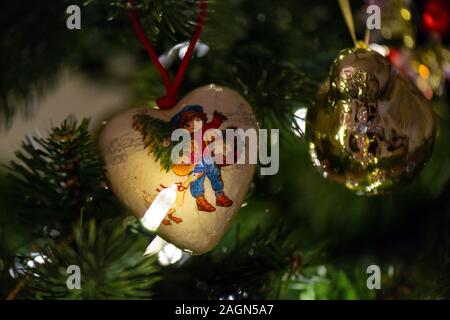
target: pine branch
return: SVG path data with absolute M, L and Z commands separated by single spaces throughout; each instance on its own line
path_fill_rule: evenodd
M 16 204 L 14 211 L 26 223 L 41 230 L 44 225 L 50 228 L 55 228 L 61 232 L 68 226 L 77 220 L 82 208 L 89 216 L 102 207 L 109 206 L 113 207 L 114 199 L 111 194 L 106 188 L 102 159 L 88 131 L 89 122 L 86 118 L 79 126 L 76 121 L 68 119 L 63 122 L 60 127 L 53 128 L 48 138 L 28 138 L 22 145 L 22 149 L 16 152 L 17 160 L 11 162 L 9 166 L 11 172 L 9 179 L 12 186 L 9 191 L 11 201 Z M 117 209 L 113 211 L 117 213 Z
M 348 271 L 344 268 L 339 268 L 329 265 L 317 265 L 304 268 L 303 272 L 290 279 L 286 279 L 287 285 L 283 293 L 283 298 L 287 299 L 316 300 L 322 300 L 335 299 L 339 300 L 372 299 L 376 298 L 376 290 L 369 290 L 366 285 L 367 274 L 363 268 L 354 268 Z M 387 290 L 387 275 L 383 273 L 383 289 Z
M 249 46 L 251 47 L 241 48 L 238 55 L 235 55 L 232 59 L 234 66 L 234 76 L 243 93 L 249 101 L 255 108 L 256 115 L 261 122 L 261 126 L 265 128 L 274 128 L 282 130 L 285 133 L 290 133 L 290 130 L 295 123 L 294 114 L 298 109 L 302 107 L 306 108 L 311 104 L 314 97 L 317 86 L 317 82 L 306 74 L 299 65 L 290 62 L 282 61 L 278 61 L 276 56 L 261 47 L 255 46 Z M 246 62 L 253 57 L 254 57 L 251 66 Z
M 1 175 L 0 180 L 0 285 L 0 299 L 7 296 L 9 288 L 14 287 L 14 281 L 9 272 L 9 267 L 13 266 L 14 264 L 15 255 L 20 247 L 21 247 L 29 241 L 29 236 L 13 214 L 9 214 L 12 212 L 12 208 L 8 204 L 7 194 L 6 192 L 8 185 L 5 178 Z
M 175 42 L 184 41 L 183 38 L 190 38 L 197 21 L 199 0 L 178 1 L 170 0 L 136 0 L 136 9 L 141 22 L 147 32 L 147 36 L 152 42 L 165 43 L 168 41 Z M 128 6 L 128 0 L 111 1 L 111 6 L 118 9 L 112 15 L 116 17 L 127 14 Z
M 144 113 L 140 114 L 133 115 L 133 128 L 141 134 L 144 145 L 147 150 L 149 155 L 155 157 L 155 160 L 160 162 L 161 166 L 165 171 L 169 171 L 172 166 L 171 155 L 171 151 L 173 147 L 173 143 L 170 139 L 171 133 L 175 128 L 170 122 L 166 122 L 152 117 Z
M 154 257 L 143 256 L 148 239 L 144 237 L 126 233 L 121 219 L 97 223 L 92 220 L 88 221 L 84 229 L 80 224 L 73 227 L 74 237 L 73 245 L 59 246 L 52 245 L 41 249 L 41 255 L 46 258 L 46 262 L 36 268 L 29 268 L 26 272 L 26 288 L 19 297 L 29 299 L 147 299 L 151 297 L 153 285 L 159 280 L 158 267 Z M 73 265 L 79 266 L 81 273 L 81 289 L 69 289 L 67 285 L 68 278 L 67 267 Z
M 0 63 L 0 89 L 0 126 L 9 125 L 14 116 L 20 113 L 30 116 L 38 105 L 39 99 L 58 81 L 58 73 L 64 66 L 70 67 L 74 66 L 93 75 L 106 73 L 107 60 L 105 59 L 119 51 L 128 51 L 135 55 L 140 53 L 144 56 L 140 43 L 135 38 L 128 16 L 126 0 L 96 1 L 76 1 L 62 0 L 57 2 L 49 0 L 28 3 L 26 11 L 19 2 L 9 1 L 2 6 L 0 49 L 2 56 Z M 184 41 L 189 38 L 196 23 L 198 11 L 198 1 L 148 0 L 138 1 L 138 10 L 146 30 L 150 30 L 149 35 L 160 48 L 167 48 L 175 42 Z M 81 30 L 70 31 L 66 27 L 66 8 L 74 3 L 82 8 Z
M 286 273 L 297 272 L 301 266 L 301 256 L 297 245 L 288 239 L 289 230 L 281 223 L 274 222 L 269 228 L 257 229 L 243 237 L 239 232 L 240 226 L 236 225 L 236 241 L 230 246 L 223 245 L 210 254 L 192 258 L 180 266 L 170 266 L 163 269 L 163 280 L 158 286 L 158 292 L 161 298 L 174 299 L 184 299 L 188 298 L 203 299 L 275 299 L 279 296 L 283 277 Z M 185 296 L 186 292 L 190 296 Z

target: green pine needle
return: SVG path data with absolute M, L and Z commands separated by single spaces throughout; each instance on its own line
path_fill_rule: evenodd
M 165 171 L 169 171 L 172 167 L 171 154 L 173 144 L 170 138 L 171 134 L 175 128 L 170 122 L 166 122 L 152 117 L 144 113 L 134 115 L 133 120 L 133 128 L 139 132 L 142 136 L 144 145 L 150 155 L 154 157 L 156 161 L 160 161 L 161 166 Z
M 57 246 L 54 245 L 41 250 L 41 254 L 47 258 L 45 263 L 34 269 L 28 269 L 26 273 L 26 288 L 21 297 L 28 299 L 149 299 L 152 294 L 152 287 L 159 280 L 157 259 L 153 256 L 143 256 L 148 239 L 144 237 L 126 233 L 121 220 L 113 220 L 99 224 L 90 219 L 83 228 L 80 224 L 75 226 L 73 231 L 74 237 L 73 244 Z M 75 265 L 79 267 L 81 272 L 81 289 L 69 289 L 67 285 L 68 279 L 74 273 L 67 273 L 67 266 Z
M 69 226 L 78 219 L 79 213 L 82 208 L 88 213 L 110 201 L 110 192 L 105 189 L 103 162 L 88 130 L 89 122 L 86 118 L 78 125 L 76 121 L 67 119 L 60 126 L 52 129 L 49 137 L 45 138 L 36 137 L 28 138 L 23 142 L 21 150 L 16 152 L 17 160 L 11 162 L 9 166 L 11 173 L 9 177 L 11 183 L 14 187 L 10 189 L 11 199 L 17 205 L 16 209 L 23 220 L 35 226 L 51 225 L 55 226 L 62 225 Z
M 140 21 L 147 33 L 147 36 L 151 41 L 160 43 L 169 40 L 174 41 L 187 40 L 185 38 L 190 38 L 197 22 L 198 14 L 199 0 L 185 1 L 163 0 L 136 0 L 136 9 Z M 115 13 L 116 16 L 126 15 L 123 11 L 129 9 L 128 0 L 111 1 L 111 6 L 116 8 L 123 9 Z

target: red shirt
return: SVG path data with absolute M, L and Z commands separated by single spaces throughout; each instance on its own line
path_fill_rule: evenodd
M 207 130 L 212 129 L 219 129 L 223 122 L 224 122 L 225 118 L 224 116 L 218 113 L 214 113 L 213 119 L 209 122 L 205 124 L 201 127 L 201 141 L 195 141 L 195 136 L 196 136 L 195 132 L 191 133 L 191 137 L 194 142 L 195 142 L 197 146 L 200 145 L 202 146 L 201 153 L 198 157 L 201 161 L 203 156 L 203 152 L 207 145 L 206 141 L 204 139 L 204 135 Z M 195 163 L 195 149 L 191 151 L 191 163 Z M 191 145 L 192 148 L 196 148 L 193 146 L 195 145 Z

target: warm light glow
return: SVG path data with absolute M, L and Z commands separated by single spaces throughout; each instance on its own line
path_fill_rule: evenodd
M 366 192 L 371 192 L 377 188 L 382 185 L 382 181 L 376 181 L 372 183 L 366 187 Z
M 159 252 L 158 257 L 159 263 L 164 266 L 166 266 L 170 264 L 173 264 L 177 262 L 182 258 L 183 254 L 181 250 L 175 246 L 169 243 L 164 246 L 164 248 Z
M 381 33 L 383 37 L 387 39 L 391 39 L 392 35 L 391 30 L 388 28 L 384 27 L 381 29 Z
M 159 253 L 164 247 L 168 242 L 158 236 L 156 236 L 153 240 L 147 247 L 144 254 L 145 256 L 149 255 L 153 255 Z
M 158 236 L 156 236 L 146 249 L 144 256 L 153 255 L 158 255 L 159 262 L 162 266 L 166 266 L 177 262 L 183 257 L 183 253 L 180 249 L 166 241 Z
M 411 18 L 411 14 L 409 10 L 405 8 L 402 8 L 400 11 L 401 17 L 405 20 L 409 21 Z
M 414 44 L 414 40 L 410 35 L 406 35 L 403 37 L 403 41 L 405 45 L 409 48 L 413 48 L 415 43 Z
M 174 184 L 169 187 L 162 190 L 155 199 L 147 210 L 144 216 L 141 220 L 143 226 L 150 231 L 156 231 L 169 210 L 175 203 L 176 199 L 177 188 L 175 184 Z
M 418 69 L 419 73 L 422 78 L 427 79 L 429 78 L 430 73 L 429 69 L 425 66 L 426 65 L 420 64 Z

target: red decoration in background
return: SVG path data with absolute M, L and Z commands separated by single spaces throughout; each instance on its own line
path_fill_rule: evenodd
M 400 54 L 398 50 L 396 48 L 392 47 L 393 48 L 389 48 L 389 53 L 388 58 L 393 65 L 398 68 L 400 68 L 401 63 L 400 62 Z
M 425 4 L 425 8 L 422 17 L 423 23 L 425 28 L 429 31 L 438 33 L 444 35 L 449 31 L 450 25 L 450 0 L 430 0 Z

